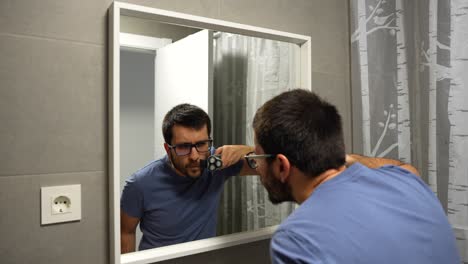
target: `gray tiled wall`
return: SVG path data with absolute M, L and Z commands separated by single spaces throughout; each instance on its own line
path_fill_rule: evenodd
M 109 258 L 108 225 L 107 120 L 107 10 L 112 0 L 91 0 L 71 1 L 49 0 L 38 1 L 16 0 L 1 0 L 0 5 L 0 206 L 2 213 L 0 219 L 0 263 L 107 263 Z M 350 150 L 351 135 L 348 40 L 348 1 L 344 0 L 189 0 L 131 0 L 126 2 L 232 21 L 312 36 L 312 63 L 313 89 L 338 105 L 343 117 L 347 143 Z M 77 183 L 82 185 L 82 221 L 46 226 L 40 226 L 40 187 Z M 166 263 L 232 263 L 233 258 L 238 263 L 268 263 L 268 240 L 252 244 L 201 254 L 171 261 Z

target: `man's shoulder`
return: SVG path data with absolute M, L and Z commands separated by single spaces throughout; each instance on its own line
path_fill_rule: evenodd
M 154 174 L 155 172 L 159 173 L 163 172 L 166 168 L 166 160 L 163 156 L 163 158 L 157 160 L 153 160 L 143 167 L 135 172 L 133 176 L 134 177 L 138 179 L 143 179 L 149 176 Z

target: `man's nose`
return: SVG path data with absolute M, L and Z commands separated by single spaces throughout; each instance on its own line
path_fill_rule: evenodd
M 199 156 L 198 150 L 197 150 L 195 146 L 192 146 L 191 151 L 189 157 L 193 160 L 197 160 Z

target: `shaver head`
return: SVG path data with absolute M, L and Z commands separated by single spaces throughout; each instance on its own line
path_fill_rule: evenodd
M 219 170 L 222 166 L 223 164 L 220 156 L 218 155 L 211 155 L 213 156 L 209 156 L 206 160 L 202 160 L 200 161 L 200 165 L 202 169 L 209 169 L 207 170 L 212 171 Z

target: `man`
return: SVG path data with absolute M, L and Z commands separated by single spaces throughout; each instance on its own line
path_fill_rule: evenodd
M 391 159 L 369 158 L 357 155 L 346 156 L 340 117 L 335 107 L 321 99 L 313 93 L 305 90 L 293 90 L 284 93 L 268 101 L 257 111 L 253 123 L 255 134 L 255 153 L 245 157 L 252 168 L 256 168 L 272 202 L 295 201 L 301 205 L 280 225 L 272 238 L 270 252 L 273 263 L 410 263 L 460 263 L 453 233 L 438 199 L 419 177 L 416 168 Z
M 131 252 L 135 250 L 135 231 L 139 222 L 143 235 L 138 248 L 141 250 L 216 236 L 216 228 L 217 210 L 224 182 L 232 175 L 251 175 L 257 173 L 242 160 L 245 154 L 252 151 L 253 147 L 243 146 L 222 146 L 213 153 L 211 135 L 211 122 L 208 115 L 197 106 L 186 104 L 177 105 L 167 113 L 164 119 L 162 128 L 165 141 L 164 147 L 167 155 L 160 159 L 152 162 L 128 178 L 121 197 L 121 253 Z M 202 168 L 200 164 L 202 160 L 206 160 L 212 154 L 220 154 L 223 164 L 223 169 L 212 172 Z

